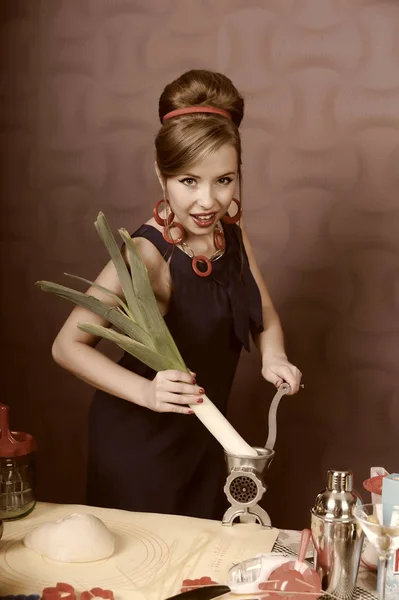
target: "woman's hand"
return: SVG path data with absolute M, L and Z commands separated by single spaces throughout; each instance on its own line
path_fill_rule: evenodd
M 264 353 L 262 360 L 262 374 L 265 379 L 276 386 L 278 388 L 285 381 L 290 387 L 289 395 L 297 393 L 299 389 L 302 375 L 298 368 L 291 364 L 288 360 L 285 354 Z
M 185 414 L 193 414 L 193 410 L 187 405 L 203 402 L 202 396 L 206 392 L 196 384 L 195 375 L 175 370 L 165 370 L 158 372 L 153 381 L 148 381 L 143 405 L 156 412 L 171 412 Z

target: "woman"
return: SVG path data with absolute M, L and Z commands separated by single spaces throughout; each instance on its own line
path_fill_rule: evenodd
M 152 218 L 132 235 L 146 264 L 153 289 L 164 317 L 186 364 L 193 370 L 192 375 L 174 371 L 154 372 L 139 361 L 126 354 L 118 365 L 94 348 L 99 340 L 79 330 L 76 325 L 82 321 L 108 325 L 98 317 L 78 307 L 74 309 L 54 342 L 52 355 L 58 363 L 97 389 L 90 413 L 89 438 L 88 504 L 138 511 L 166 513 L 220 519 L 225 508 L 223 489 L 225 470 L 222 448 L 197 418 L 191 416 L 190 404 L 202 402 L 203 390 L 222 412 L 226 413 L 228 398 L 242 346 L 249 350 L 249 335 L 253 337 L 261 353 L 263 377 L 277 387 L 285 380 L 296 394 L 302 374 L 286 359 L 281 326 L 249 244 L 241 218 L 241 205 L 234 196 L 241 186 L 241 142 L 238 128 L 243 117 L 244 102 L 230 80 L 222 74 L 199 70 L 186 73 L 165 88 L 159 100 L 160 129 L 156 139 L 156 171 L 164 197 L 156 204 Z M 121 295 L 122 291 L 114 266 L 110 261 L 95 282 Z M 88 293 L 110 304 L 110 297 L 91 287 Z

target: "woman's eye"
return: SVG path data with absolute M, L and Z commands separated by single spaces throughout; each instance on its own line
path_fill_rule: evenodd
M 218 183 L 219 183 L 223 185 L 227 185 L 232 182 L 232 178 L 228 177 L 224 177 L 220 179 L 219 178 Z
M 179 181 L 184 184 L 188 186 L 191 186 L 196 183 L 195 179 L 187 177 L 180 180 Z

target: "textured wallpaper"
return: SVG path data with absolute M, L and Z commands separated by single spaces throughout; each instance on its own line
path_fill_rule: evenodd
M 51 343 L 71 307 L 61 300 L 43 294 L 33 287 L 35 279 L 65 280 L 64 271 L 94 278 L 107 258 L 92 224 L 101 208 L 115 228 L 122 226 L 133 230 L 146 219 L 160 194 L 153 171 L 153 140 L 158 126 L 156 101 L 164 85 L 189 68 L 208 68 L 226 73 L 246 97 L 246 114 L 242 127 L 244 147 L 244 206 L 246 222 L 259 262 L 284 325 L 289 356 L 303 371 L 305 387 L 296 397 L 282 399 L 278 415 L 277 454 L 269 474 L 265 504 L 277 526 L 302 527 L 309 523 L 309 510 L 329 468 L 352 468 L 358 489 L 373 464 L 399 470 L 399 320 L 399 2 L 390 0 L 2 0 L 0 10 L 2 198 L 1 203 L 1 305 L 3 368 L 1 400 L 10 404 L 14 429 L 30 430 L 39 441 L 39 495 L 42 500 L 81 502 L 84 498 L 87 414 L 92 390 L 53 364 L 50 354 Z M 250 443 L 264 444 L 267 436 L 267 411 L 274 389 L 261 379 L 259 360 L 254 352 L 242 357 L 231 403 L 231 419 Z

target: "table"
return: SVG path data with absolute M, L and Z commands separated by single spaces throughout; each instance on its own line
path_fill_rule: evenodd
M 241 524 L 223 528 L 219 522 L 168 515 L 157 515 L 75 505 L 59 505 L 39 502 L 31 515 L 18 521 L 5 523 L 4 536 L 0 543 L 0 595 L 40 593 L 44 587 L 55 585 L 58 581 L 72 584 L 78 593 L 99 586 L 115 591 L 115 600 L 161 600 L 179 591 L 182 580 L 209 576 L 215 581 L 224 582 L 230 565 L 261 552 L 269 552 L 274 547 L 275 551 L 298 553 L 300 532 L 262 529 L 256 524 Z M 56 563 L 26 548 L 21 541 L 27 533 L 41 524 L 62 519 L 76 512 L 90 513 L 100 518 L 115 535 L 116 545 L 114 554 L 109 560 L 83 565 Z M 375 577 L 362 568 L 359 577 L 361 589 L 357 589 L 353 600 L 374 600 Z

